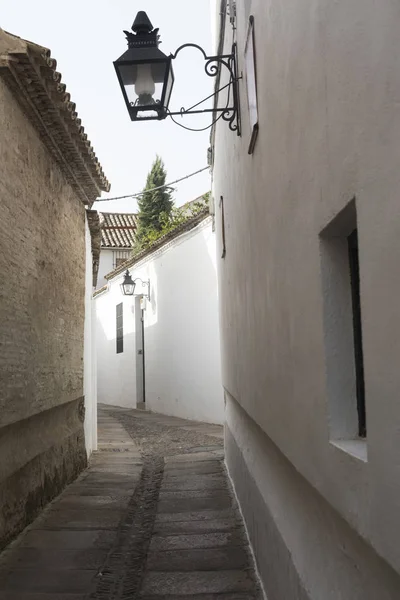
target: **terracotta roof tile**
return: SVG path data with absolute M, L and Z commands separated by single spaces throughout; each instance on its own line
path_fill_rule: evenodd
M 128 259 L 111 272 L 105 275 L 106 280 L 111 279 L 125 270 L 130 268 L 144 258 L 150 255 L 181 235 L 193 229 L 203 221 L 204 221 L 210 217 L 209 208 L 205 207 L 201 212 L 187 220 L 175 229 L 169 232 L 158 239 L 149 247 L 143 250 L 134 256 Z
M 137 226 L 137 214 L 121 213 L 99 213 L 100 217 L 101 235 L 102 233 L 101 242 L 102 248 L 132 248 L 135 241 L 135 234 Z

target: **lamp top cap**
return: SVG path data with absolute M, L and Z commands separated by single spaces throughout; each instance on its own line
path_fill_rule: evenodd
M 145 33 L 149 33 L 153 30 L 153 26 L 147 15 L 145 11 L 139 11 L 136 16 L 136 17 L 132 26 L 132 30 L 137 34 Z

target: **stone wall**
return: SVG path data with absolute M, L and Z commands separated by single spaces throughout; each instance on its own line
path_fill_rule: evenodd
M 66 483 L 74 479 L 86 463 L 83 427 L 83 350 L 85 271 L 85 209 L 50 156 L 6 85 L 0 80 L 0 379 L 0 549 L 35 516 L 42 506 L 59 492 Z

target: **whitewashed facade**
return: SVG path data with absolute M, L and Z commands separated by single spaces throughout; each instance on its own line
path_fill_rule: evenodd
M 213 423 L 223 423 L 224 407 L 220 368 L 220 351 L 215 243 L 210 216 L 195 220 L 197 226 L 182 232 L 138 260 L 130 261 L 109 276 L 107 287 L 95 295 L 97 323 L 98 402 L 132 408 L 144 402 L 146 409 L 164 414 Z M 138 277 L 145 281 L 150 280 L 150 300 L 122 295 L 120 287 L 127 266 L 133 279 Z M 117 354 L 116 337 L 116 311 L 119 304 L 123 304 L 123 351 Z M 147 294 L 147 289 L 138 282 L 135 293 Z
M 107 284 L 107 280 L 105 276 L 115 269 L 122 261 L 128 260 L 132 252 L 132 249 L 120 248 L 108 248 L 102 247 L 100 252 L 99 269 L 97 284 L 97 290 Z
M 218 258 L 223 378 L 226 402 L 226 461 L 246 523 L 268 600 L 395 600 L 400 598 L 400 547 L 398 534 L 400 502 L 400 391 L 399 346 L 400 334 L 398 258 L 400 254 L 399 188 L 400 13 L 398 3 L 363 0 L 243 0 L 214 3 L 216 41 L 223 53 L 230 53 L 234 39 L 238 48 L 242 136 L 236 136 L 221 119 L 213 136 L 213 183 L 218 253 L 221 257 L 225 230 L 225 258 Z M 254 18 L 259 131 L 252 155 L 247 153 L 251 136 L 246 84 L 245 46 L 250 17 Z M 358 231 L 359 269 L 355 269 L 351 247 L 354 230 Z M 361 396 L 366 410 L 366 436 L 359 434 L 362 430 Z M 358 325 L 359 302 L 362 322 Z

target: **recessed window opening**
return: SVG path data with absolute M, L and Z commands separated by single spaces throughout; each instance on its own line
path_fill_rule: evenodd
M 114 269 L 118 267 L 128 259 L 130 255 L 129 251 L 120 250 L 118 251 L 113 251 L 113 269 Z
M 323 317 L 329 428 L 331 441 L 352 440 L 366 437 L 366 418 L 362 331 L 360 273 L 360 261 L 357 224 L 356 203 L 354 199 L 324 228 L 320 235 L 322 291 L 323 299 Z
M 116 305 L 116 353 L 123 353 L 123 303 L 119 303 L 121 304 Z
M 226 254 L 226 250 L 225 231 L 225 224 L 224 203 L 224 199 L 222 195 L 220 198 L 221 219 L 221 235 L 222 249 L 221 258 L 225 258 Z
M 366 422 L 365 399 L 364 371 L 363 360 L 362 337 L 361 309 L 360 286 L 358 239 L 358 233 L 356 228 L 348 237 L 349 259 L 351 289 L 352 299 L 353 325 L 354 347 L 355 365 L 358 420 L 359 436 L 366 437 Z

